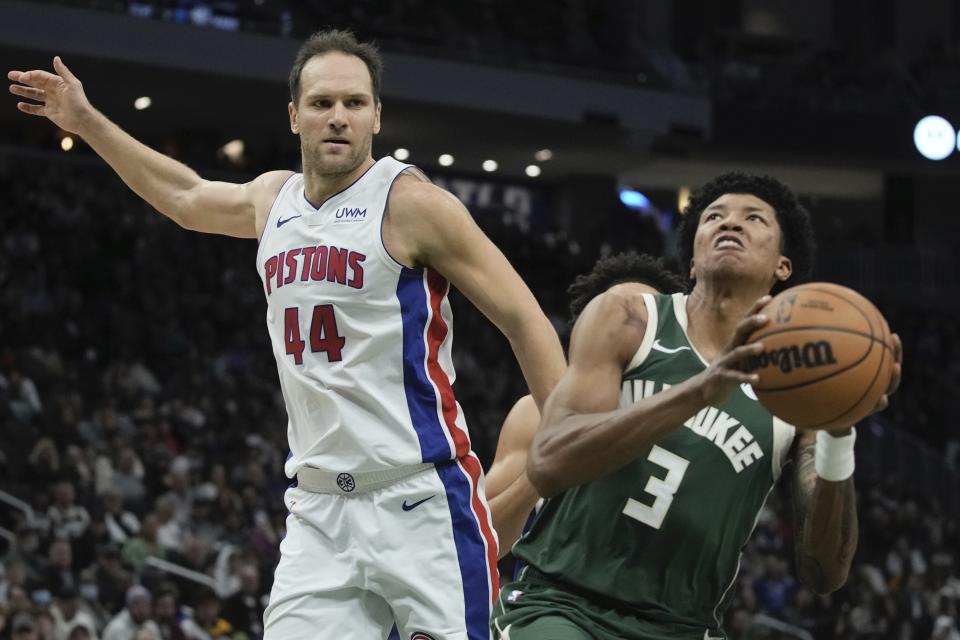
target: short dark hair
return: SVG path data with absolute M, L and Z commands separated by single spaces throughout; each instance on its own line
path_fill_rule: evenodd
M 589 273 L 577 276 L 568 289 L 570 300 L 571 325 L 575 322 L 586 306 L 596 297 L 615 285 L 628 282 L 637 282 L 652 286 L 662 293 L 672 293 L 687 290 L 687 281 L 667 267 L 662 260 L 649 255 L 631 251 L 615 254 L 598 260 Z
M 303 43 L 299 49 L 289 76 L 289 86 L 291 99 L 296 106 L 301 93 L 300 80 L 303 68 L 311 58 L 331 52 L 339 52 L 360 58 L 366 65 L 370 73 L 374 103 L 379 101 L 383 63 L 377 45 L 367 42 L 359 42 L 351 30 L 328 29 L 315 32 Z
M 684 211 L 677 229 L 677 252 L 682 273 L 689 278 L 690 262 L 693 256 L 694 242 L 702 213 L 713 202 L 725 194 L 751 194 L 770 205 L 773 209 L 782 232 L 781 253 L 791 260 L 792 274 L 786 281 L 778 281 L 771 290 L 773 294 L 806 280 L 810 277 L 814 264 L 816 245 L 810 214 L 800 203 L 796 195 L 784 184 L 773 177 L 753 175 L 737 172 L 730 172 L 721 175 L 703 185 L 692 194 L 687 206 Z

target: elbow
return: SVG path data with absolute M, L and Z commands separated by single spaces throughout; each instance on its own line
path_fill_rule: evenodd
M 823 567 L 814 558 L 801 558 L 798 567 L 798 577 L 801 583 L 816 595 L 828 595 L 842 588 L 847 582 L 849 575 L 849 567 L 837 567 L 831 572 L 824 571 Z
M 556 467 L 544 453 L 541 446 L 535 441 L 528 455 L 526 471 L 528 479 L 541 497 L 550 498 L 563 490 Z

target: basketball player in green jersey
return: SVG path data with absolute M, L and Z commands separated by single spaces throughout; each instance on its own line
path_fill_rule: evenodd
M 494 526 L 498 536 L 501 557 L 507 555 L 529 521 L 540 498 L 527 477 L 526 470 L 528 453 L 540 420 L 540 413 L 532 396 L 528 395 L 518 400 L 507 415 L 501 428 L 494 461 L 486 477 L 486 489 Z M 597 261 L 589 273 L 577 276 L 569 288 L 571 321 L 572 326 L 588 303 L 597 296 L 609 290 L 629 295 L 668 293 L 686 290 L 687 284 L 682 277 L 668 269 L 662 261 L 646 254 L 628 252 L 608 256 Z
M 571 340 L 569 368 L 548 401 L 529 454 L 527 475 L 539 494 L 549 498 L 526 535 L 514 547 L 514 554 L 527 565 L 519 580 L 502 588 L 491 622 L 495 637 L 507 640 L 725 639 L 721 621 L 738 572 L 740 552 L 748 540 L 763 502 L 786 466 L 792 483 L 797 518 L 796 550 L 799 578 L 818 594 L 832 591 L 845 584 L 857 540 L 852 428 L 816 433 L 797 432 L 757 404 L 751 386 L 758 378 L 744 369 L 747 358 L 762 351 L 761 344 L 746 344 L 746 337 L 769 320 L 758 313 L 773 292 L 803 280 L 810 272 L 815 247 L 809 216 L 786 186 L 771 178 L 728 173 L 703 186 L 692 198 L 678 229 L 679 254 L 694 284 L 690 295 L 632 295 L 610 290 L 590 303 L 576 324 Z M 895 366 L 889 393 L 900 383 L 900 340 L 894 335 Z M 876 410 L 887 405 L 884 395 Z

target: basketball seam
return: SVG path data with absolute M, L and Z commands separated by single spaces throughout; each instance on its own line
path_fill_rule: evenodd
M 841 369 L 828 374 L 823 377 L 788 386 L 766 388 L 756 387 L 755 391 L 768 392 L 774 392 L 787 391 L 826 380 L 845 372 L 857 366 L 865 360 L 872 352 L 874 342 L 880 342 L 883 347 L 889 348 L 884 339 L 875 337 L 874 330 L 870 317 L 848 298 L 834 291 L 815 287 L 806 286 L 805 289 L 832 296 L 845 302 L 862 316 L 870 330 L 869 335 L 859 331 L 834 327 L 826 328 L 815 325 L 805 325 L 774 330 L 756 337 L 755 339 L 761 341 L 768 337 L 794 331 L 815 330 L 838 332 L 861 336 L 870 340 L 870 346 L 860 359 Z M 878 327 L 882 334 L 883 329 L 882 325 Z
M 847 410 L 830 420 L 811 426 L 810 428 L 818 428 L 829 423 L 839 420 L 852 411 L 858 406 L 863 399 L 870 391 L 876 382 L 885 361 L 887 353 L 881 350 L 881 360 L 870 383 L 855 403 L 849 406 Z M 882 325 L 879 329 L 883 330 Z
M 870 340 L 870 347 L 859 359 L 843 368 L 825 375 L 822 377 L 792 385 L 766 388 L 762 387 L 754 387 L 754 391 L 760 391 L 766 393 L 787 391 L 823 381 L 844 373 L 857 366 L 869 357 L 876 342 L 879 342 L 883 347 L 890 348 L 883 341 L 866 335 L 861 333 L 845 331 L 838 329 L 826 329 L 829 331 L 838 331 L 848 333 L 855 333 Z M 809 327 L 811 328 L 824 329 L 821 327 Z

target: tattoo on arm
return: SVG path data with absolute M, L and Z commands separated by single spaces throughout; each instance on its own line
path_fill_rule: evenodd
M 837 589 L 845 583 L 857 545 L 858 529 L 854 484 L 852 478 L 842 482 L 827 482 L 818 478 L 814 464 L 815 440 L 811 438 L 799 444 L 796 451 L 793 484 L 797 569 L 800 579 L 817 593 L 827 593 Z

